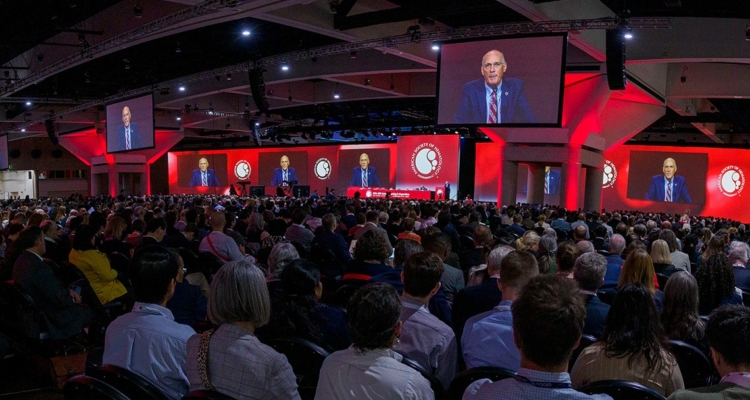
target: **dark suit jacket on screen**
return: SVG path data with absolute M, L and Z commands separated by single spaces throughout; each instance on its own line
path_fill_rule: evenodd
M 370 166 L 367 168 L 368 182 L 368 187 L 381 187 L 381 185 L 377 175 L 375 167 Z M 362 168 L 358 166 L 353 169 L 353 173 L 352 177 L 350 181 L 350 186 L 362 187 Z
M 672 202 L 692 204 L 692 200 L 688 192 L 684 177 L 675 175 L 673 178 L 673 185 Z M 647 200 L 659 201 L 663 202 L 665 198 L 665 185 L 664 176 L 660 174 L 652 177 L 650 186 L 646 195 Z
M 282 185 L 284 180 L 283 177 L 283 173 L 282 168 L 279 167 L 274 170 L 273 178 L 271 182 L 271 186 L 275 186 Z M 287 181 L 298 181 L 295 168 L 289 166 L 288 170 L 288 174 Z
M 197 169 L 192 172 L 191 180 L 189 185 L 192 187 L 198 186 L 202 186 L 201 172 L 200 169 Z M 207 169 L 207 186 L 221 186 L 217 178 L 213 169 Z
M 126 150 L 125 129 L 125 125 L 120 125 L 117 130 L 116 135 L 113 139 L 115 141 L 109 147 L 111 151 L 119 151 Z M 141 134 L 136 123 L 132 122 L 130 124 L 131 149 L 138 149 L 146 147 L 141 136 Z
M 501 97 L 500 106 L 500 123 L 532 123 L 536 122 L 523 90 L 523 83 L 520 79 L 512 78 L 503 78 L 499 92 Z M 487 124 L 487 107 L 485 82 L 483 78 L 466 83 L 463 87 L 462 99 L 454 116 L 454 123 Z

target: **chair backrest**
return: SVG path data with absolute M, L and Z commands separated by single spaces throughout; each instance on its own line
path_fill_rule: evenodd
M 110 262 L 111 267 L 117 271 L 129 271 L 130 259 L 127 255 L 117 252 L 108 253 L 107 256 Z
M 312 398 L 314 397 L 320 370 L 325 359 L 330 353 L 319 345 L 303 338 L 295 337 L 269 339 L 266 344 L 281 354 L 285 355 L 297 379 L 298 391 L 303 399 Z
M 742 289 L 741 288 L 742 293 L 742 297 L 743 303 L 746 307 L 750 307 L 750 290 Z
M 50 339 L 52 335 L 49 329 L 49 323 L 45 315 L 36 305 L 33 300 L 23 289 L 19 284 L 11 280 L 2 283 L 4 296 L 12 303 L 16 313 L 16 319 L 17 325 L 15 325 L 16 330 L 28 338 L 32 338 L 38 340 L 45 340 Z
M 44 262 L 52 269 L 56 277 L 65 285 L 69 285 L 73 282 L 85 276 L 82 271 L 72 264 L 66 261 L 59 264 L 52 260 L 48 258 L 44 258 Z
M 298 253 L 301 259 L 302 258 L 306 258 L 308 257 L 310 253 L 310 249 L 308 247 L 301 243 L 296 241 L 290 241 L 290 243 L 294 246 Z
M 79 375 L 71 378 L 66 382 L 63 389 L 64 397 L 67 400 L 129 400 L 129 397 L 108 384 L 98 379 L 89 376 Z
M 656 273 L 657 278 L 657 282 L 659 286 L 659 290 L 660 289 L 663 291 L 669 278 L 670 277 L 666 275 L 661 273 Z
M 708 359 L 705 354 L 695 347 L 682 341 L 670 340 L 670 351 L 674 356 L 680 368 L 685 386 L 687 388 L 692 388 L 710 386 L 714 380 L 718 378 L 718 373 L 716 373 L 713 365 Z
M 489 379 L 493 382 L 508 378 L 515 377 L 516 373 L 508 369 L 496 367 L 477 367 L 466 370 L 461 373 L 451 382 L 446 395 L 446 400 L 461 400 L 466 389 L 470 384 L 480 379 Z
M 332 251 L 320 243 L 317 243 L 311 247 L 309 256 L 309 260 L 316 264 L 320 268 L 321 274 L 330 278 L 334 278 L 341 275 L 343 272 L 343 266 L 341 262 Z
M 600 289 L 597 293 L 597 297 L 603 302 L 611 306 L 613 304 L 615 296 L 617 295 L 617 289 L 615 288 L 607 288 L 605 289 Z
M 583 334 L 580 340 L 579 346 L 573 350 L 569 364 L 569 372 L 571 371 L 578 357 L 583 350 L 594 343 L 599 339 L 591 335 Z
M 445 392 L 440 381 L 436 378 L 434 374 L 426 369 L 420 364 L 413 360 L 403 355 L 401 363 L 406 365 L 414 369 L 419 372 L 422 376 L 430 382 L 431 389 L 434 391 L 435 399 L 439 400 L 445 398 Z
M 188 393 L 182 397 L 182 400 L 236 400 L 232 397 L 215 391 L 205 390 L 195 390 Z
M 590 383 L 579 388 L 578 391 L 588 394 L 607 394 L 615 400 L 666 400 L 666 398 L 654 390 L 639 383 L 619 380 L 604 380 Z
M 349 299 L 354 295 L 356 291 L 360 289 L 362 285 L 352 283 L 344 284 L 337 289 L 331 301 L 330 305 L 336 307 L 346 310 Z
M 150 382 L 138 375 L 123 368 L 112 365 L 104 365 L 99 368 L 91 371 L 89 375 L 108 384 L 132 399 L 155 400 L 166 400 L 167 398 L 159 389 Z
M 203 251 L 198 254 L 198 260 L 200 264 L 208 267 L 213 275 L 224 265 L 224 262 L 218 258 L 214 253 L 208 252 Z

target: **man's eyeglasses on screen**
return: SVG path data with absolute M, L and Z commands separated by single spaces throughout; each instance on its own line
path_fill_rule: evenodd
M 498 69 L 505 63 L 496 62 L 494 63 L 487 63 L 482 65 L 485 70 L 489 70 L 494 67 L 494 69 Z

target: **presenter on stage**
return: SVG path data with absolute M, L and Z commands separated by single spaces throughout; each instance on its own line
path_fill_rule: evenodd
M 516 78 L 502 78 L 507 69 L 507 64 L 503 54 L 496 50 L 492 50 L 484 55 L 480 69 L 483 78 L 466 83 L 463 87 L 463 92 L 460 104 L 454 116 L 454 123 L 479 124 L 524 123 L 532 123 L 536 122 L 523 90 L 523 82 Z
M 661 202 L 674 202 L 692 204 L 692 200 L 689 194 L 684 177 L 675 175 L 677 170 L 676 161 L 671 158 L 667 158 L 663 163 L 662 174 L 656 175 L 652 177 L 650 186 L 646 195 L 646 199 Z
M 359 159 L 360 166 L 354 168 L 352 177 L 349 185 L 357 187 L 380 187 L 381 185 L 377 175 L 375 167 L 368 166 L 370 162 L 369 157 L 366 153 L 362 153 Z
M 123 125 L 120 125 L 117 130 L 116 143 L 112 146 L 112 151 L 119 151 L 135 149 L 139 149 L 145 147 L 136 123 L 131 121 L 132 116 L 129 107 L 125 106 L 122 112 L 122 117 Z
M 208 168 L 209 164 L 207 158 L 201 158 L 199 161 L 199 168 L 193 171 L 190 183 L 188 184 L 192 187 L 201 186 L 205 187 L 208 186 L 220 186 L 220 184 L 213 169 Z
M 271 186 L 290 186 L 290 182 L 298 182 L 295 168 L 289 166 L 290 164 L 289 158 L 285 155 L 280 158 L 280 167 L 276 168 L 274 172 L 273 178 L 271 182 Z

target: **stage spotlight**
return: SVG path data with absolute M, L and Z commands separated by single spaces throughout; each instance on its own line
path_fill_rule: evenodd
M 184 92 L 186 89 L 187 88 L 183 85 L 180 85 L 178 88 L 179 91 Z
M 283 71 L 287 71 L 289 70 L 289 66 L 285 61 L 283 64 L 282 62 L 281 69 Z
M 251 32 L 250 31 L 246 29 L 247 30 L 243 30 L 242 33 L 243 36 L 247 36 L 246 37 L 251 35 Z
M 25 102 L 26 106 L 31 106 L 32 104 L 32 102 L 31 101 L 27 101 Z
M 435 43 L 433 43 L 431 48 L 432 48 L 433 51 L 439 51 L 440 49 L 440 48 L 439 44 Z
M 355 59 L 357 56 L 357 52 L 355 51 L 351 51 L 350 54 L 350 58 Z
M 623 29 L 623 37 L 628 40 L 633 38 L 633 36 L 632 29 L 628 27 Z
M 334 92 L 334 96 L 333 94 L 334 99 L 339 99 L 340 97 L 340 96 L 339 92 Z

